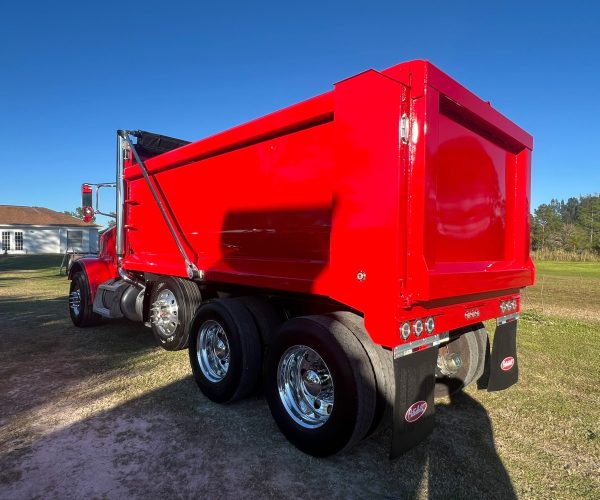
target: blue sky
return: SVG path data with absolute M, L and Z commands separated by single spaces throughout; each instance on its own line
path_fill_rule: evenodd
M 382 69 L 412 58 L 427 58 L 534 135 L 532 208 L 547 200 L 600 192 L 600 98 L 600 3 L 595 1 L 553 2 L 375 2 L 199 2 L 31 2 L 5 2 L 0 17 L 0 204 L 38 205 L 58 210 L 73 209 L 79 204 L 79 185 L 84 181 L 113 181 L 116 128 L 145 129 L 193 141 L 331 89 L 333 83 L 369 68 Z

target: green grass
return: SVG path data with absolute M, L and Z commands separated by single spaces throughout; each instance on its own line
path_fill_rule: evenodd
M 502 459 L 519 495 L 538 498 L 596 498 L 600 487 L 600 428 L 599 424 L 600 388 L 599 348 L 600 322 L 593 320 L 582 321 L 573 318 L 584 315 L 582 311 L 573 308 L 573 304 L 546 294 L 546 308 L 553 311 L 560 310 L 568 316 L 543 314 L 524 299 L 518 333 L 518 346 L 520 377 L 518 384 L 501 393 L 472 393 L 491 415 L 494 425 L 496 445 L 502 450 Z M 485 322 L 489 331 L 494 330 L 493 322 Z
M 571 319 L 600 322 L 600 263 L 594 263 L 552 262 L 542 261 L 536 263 L 536 285 L 525 290 L 523 294 L 523 301 L 529 312 Z
M 0 272 L 5 271 L 10 271 L 47 270 L 52 268 L 56 268 L 57 273 L 63 258 L 63 254 L 35 255 L 6 255 L 0 254 Z
M 510 492 L 495 480 L 505 469 L 516 495 L 528 498 L 597 498 L 600 487 L 600 317 L 600 266 L 596 263 L 537 262 L 537 285 L 524 292 L 518 338 L 520 382 L 509 390 L 496 393 L 478 392 L 471 386 L 462 401 L 437 404 L 436 429 L 429 439 L 398 460 L 387 461 L 390 434 L 376 434 L 349 452 L 323 461 L 298 453 L 278 432 L 263 401 L 258 398 L 227 406 L 214 405 L 200 395 L 191 379 L 186 350 L 170 354 L 157 347 L 148 330 L 136 324 L 122 321 L 83 330 L 72 327 L 65 304 L 69 281 L 57 274 L 60 256 L 40 257 L 29 256 L 0 260 L 0 462 L 0 498 L 47 496 L 113 496 L 196 496 L 199 490 L 209 496 L 228 497 L 241 490 L 251 497 L 309 496 L 316 491 L 328 496 L 408 498 L 510 498 Z M 110 489 L 90 482 L 89 477 L 112 478 Z
M 500 434 L 499 439 L 507 439 L 506 465 L 518 489 L 522 480 L 522 494 L 529 493 L 536 497 L 591 498 L 596 497 L 600 487 L 600 365 L 598 361 L 600 353 L 600 263 L 578 262 L 536 262 L 537 279 L 535 286 L 524 291 L 518 341 L 521 376 L 519 384 L 511 389 L 510 412 L 497 404 L 492 394 L 483 394 L 486 407 L 495 413 L 494 420 Z
M 559 276 L 565 278 L 574 278 L 589 277 L 600 281 L 600 262 L 564 262 L 542 261 L 536 261 L 535 264 L 538 276 L 550 275 Z

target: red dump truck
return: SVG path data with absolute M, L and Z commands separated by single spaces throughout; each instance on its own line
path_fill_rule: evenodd
M 261 383 L 273 417 L 286 438 L 306 453 L 321 457 L 345 450 L 370 434 L 385 420 L 393 422 L 392 456 L 400 455 L 432 432 L 435 397 L 451 394 L 474 382 L 488 390 L 502 390 L 517 382 L 516 328 L 520 306 L 520 289 L 534 283 L 534 268 L 529 255 L 529 204 L 532 137 L 427 61 L 411 61 L 381 71 L 369 70 L 335 84 L 331 91 L 208 138 L 191 143 L 148 132 L 117 131 L 116 226 L 101 236 L 99 257 L 79 259 L 70 269 L 69 311 L 74 324 L 83 328 L 107 318 L 128 318 L 150 327 L 158 343 L 168 350 L 188 349 L 193 375 L 203 394 L 216 403 L 229 403 L 251 395 Z M 92 190 L 108 185 L 83 185 L 84 212 L 93 216 Z M 483 321 L 496 319 L 496 329 L 491 348 Z

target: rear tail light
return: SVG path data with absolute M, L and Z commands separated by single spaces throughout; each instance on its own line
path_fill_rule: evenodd
M 427 318 L 425 322 L 425 328 L 428 334 L 432 334 L 434 330 L 435 326 L 435 321 L 433 317 L 431 316 Z
M 425 320 L 419 319 L 414 320 L 411 325 L 410 321 L 403 322 L 400 326 L 400 334 L 403 340 L 407 340 L 410 336 L 412 330 L 412 332 L 416 337 L 420 337 L 425 330 L 429 334 L 433 333 L 435 326 L 435 321 L 432 315 Z
M 411 327 L 410 328 L 410 324 L 407 320 L 401 324 L 400 329 L 400 333 L 403 340 L 407 340 L 410 335 Z
M 422 333 L 424 329 L 423 321 L 421 319 L 417 319 L 414 323 L 413 325 L 413 329 L 415 336 L 419 337 Z

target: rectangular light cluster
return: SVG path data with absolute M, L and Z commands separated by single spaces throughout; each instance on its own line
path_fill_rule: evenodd
M 500 311 L 504 314 L 515 312 L 516 312 L 517 308 L 517 302 L 516 298 L 511 300 L 506 300 L 501 302 L 500 305 Z

